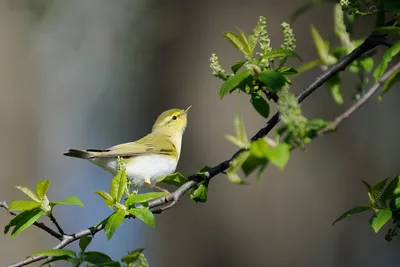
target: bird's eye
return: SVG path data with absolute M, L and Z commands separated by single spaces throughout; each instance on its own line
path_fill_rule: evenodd
M 172 119 L 175 120 L 177 119 L 177 116 L 173 116 Z

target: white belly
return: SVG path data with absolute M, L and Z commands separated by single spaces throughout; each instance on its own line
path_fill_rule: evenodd
M 132 183 L 135 188 L 146 186 L 144 184 L 145 179 L 149 179 L 154 184 L 156 183 L 158 178 L 163 177 L 175 172 L 177 164 L 177 160 L 171 157 L 164 155 L 147 155 L 135 157 L 132 163 L 126 163 L 126 170 L 128 178 Z M 97 158 L 90 161 L 115 175 L 117 172 L 117 163 L 115 158 Z

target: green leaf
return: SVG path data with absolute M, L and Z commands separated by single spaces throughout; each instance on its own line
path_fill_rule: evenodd
M 191 199 L 197 202 L 201 202 L 204 203 L 208 200 L 207 199 L 208 181 L 206 180 L 198 186 L 192 193 L 190 196 Z
M 238 87 L 240 84 L 242 82 L 251 75 L 251 70 L 246 70 L 244 71 L 239 73 L 235 75 L 231 76 L 223 83 L 221 88 L 220 91 L 220 97 L 221 99 L 225 96 L 224 95 Z
M 63 200 L 55 201 L 50 202 L 50 205 L 54 206 L 55 205 L 75 205 L 79 206 L 83 208 L 84 207 L 83 204 L 79 198 L 75 196 L 71 196 Z
M 9 206 L 8 211 L 22 211 L 31 210 L 40 207 L 41 205 L 40 203 L 33 201 L 12 201 Z
M 382 86 L 382 91 L 380 95 L 380 99 L 383 95 L 383 94 L 387 93 L 391 87 L 392 88 L 400 79 L 400 69 L 397 70 L 387 78 Z
M 381 199 L 383 200 L 387 200 L 391 199 L 396 198 L 399 196 L 400 196 L 400 175 L 397 175 L 388 185 L 384 191 L 383 191 Z
M 374 201 L 374 203 L 376 203 L 381 200 L 381 197 L 383 193 L 385 186 L 389 178 L 387 178 L 381 181 L 380 181 L 373 186 L 372 191 L 372 197 Z
M 84 252 L 92 240 L 94 238 L 89 236 L 85 236 L 83 237 L 79 240 L 79 246 L 81 250 L 81 252 Z
M 372 217 L 370 221 L 370 225 L 374 230 L 376 234 L 392 217 L 392 211 L 388 209 L 384 209 L 376 212 Z
M 155 227 L 154 216 L 152 212 L 147 208 L 133 208 L 129 210 L 129 213 L 142 221 L 148 225 L 154 228 Z
M 125 218 L 125 211 L 121 209 L 119 209 L 109 217 L 105 226 L 104 231 L 109 241 L 111 239 L 117 228 L 121 225 Z
M 324 62 L 320 59 L 316 59 L 318 60 L 311 61 L 306 63 L 302 65 L 297 69 L 298 73 L 302 73 L 304 72 L 312 69 L 323 64 Z
M 238 61 L 233 64 L 231 68 L 233 73 L 236 74 L 239 69 L 245 64 L 247 63 L 247 60 L 240 60 L 242 61 Z
M 282 67 L 278 69 L 278 73 L 279 72 L 284 75 L 293 75 L 298 74 L 298 71 L 295 69 L 291 67 Z
M 270 107 L 266 100 L 264 98 L 257 94 L 252 94 L 251 100 L 250 101 L 253 106 L 258 113 L 265 118 L 268 118 L 270 111 Z
M 370 72 L 373 68 L 374 61 L 373 61 L 372 57 L 369 57 L 359 60 L 359 63 L 366 72 Z
M 21 186 L 17 186 L 15 187 L 24 193 L 33 200 L 37 202 L 41 202 L 41 201 L 35 193 L 28 188 Z
M 226 171 L 226 175 L 227 175 L 229 180 L 234 183 L 241 184 L 245 184 L 245 183 L 239 176 L 237 172 L 241 168 L 243 164 L 249 156 L 250 155 L 250 151 L 243 151 L 231 161 L 231 163 L 229 167 Z
M 94 251 L 88 251 L 90 252 L 85 252 L 83 256 L 84 256 L 84 260 L 89 263 L 93 264 L 96 266 L 120 266 L 119 263 L 118 263 L 114 261 L 107 255 L 103 253 Z
M 292 57 L 296 58 L 301 61 L 301 59 L 293 50 L 277 49 L 278 50 L 273 50 L 267 53 L 262 57 L 268 60 L 274 59 L 277 58 L 287 58 Z
M 109 193 L 102 191 L 95 191 L 96 194 L 103 198 L 107 206 L 112 206 L 113 202 L 114 204 L 114 200 L 113 198 Z
M 49 249 L 45 250 L 42 250 L 34 253 L 29 256 L 38 256 L 40 255 L 52 257 L 60 256 L 64 256 L 75 257 L 76 255 L 76 253 L 74 251 L 65 249 Z
M 279 144 L 275 147 L 269 147 L 265 152 L 267 157 L 269 161 L 281 169 L 283 169 L 286 165 L 290 157 L 290 147 L 289 145 L 285 143 L 280 143 L 282 144 Z
M 50 185 L 51 180 L 41 180 L 43 181 L 39 181 L 36 186 L 36 193 L 37 197 L 41 200 L 43 200 Z
M 130 206 L 136 203 L 142 203 L 150 201 L 150 200 L 158 198 L 166 195 L 166 193 L 164 192 L 151 192 L 142 194 L 134 195 L 130 195 L 126 201 L 125 205 L 128 206 Z
M 262 139 L 258 139 L 250 143 L 250 151 L 252 155 L 258 158 L 267 158 L 266 151 L 268 149 L 268 145 L 266 141 Z
M 110 190 L 110 194 L 113 199 L 115 202 L 119 203 L 125 191 L 125 189 L 127 185 L 127 176 L 125 170 L 122 170 L 118 172 L 112 180 L 111 183 Z
M 257 169 L 259 170 L 258 173 L 258 180 L 261 181 L 261 176 L 264 170 L 268 163 L 268 160 L 264 158 L 258 158 L 251 154 L 250 155 L 243 164 L 242 167 L 242 169 L 246 176 L 248 176 Z
M 396 212 L 400 210 L 400 197 L 396 197 L 398 198 L 391 199 L 390 204 L 389 203 L 390 208 L 392 211 L 396 211 Z
M 53 262 L 60 261 L 65 260 L 63 261 L 68 261 L 69 259 L 73 259 L 69 256 L 65 255 L 63 256 L 58 256 L 52 257 L 40 265 L 39 267 L 43 266 L 48 265 Z
M 313 25 L 311 25 L 311 30 L 312 36 L 314 40 L 315 46 L 317 50 L 317 52 L 324 64 L 329 65 L 336 63 L 337 59 L 330 55 L 329 54 L 329 43 L 324 41 L 319 33 Z
M 142 248 L 129 252 L 126 256 L 124 256 L 121 260 L 122 262 L 129 266 L 130 266 L 129 264 L 136 262 L 138 260 L 144 249 Z
M 248 49 L 247 40 L 244 39 L 243 36 L 239 36 L 232 32 L 226 32 L 222 35 L 228 40 L 240 51 L 245 55 L 248 55 L 249 53 Z
M 340 74 L 337 74 L 333 76 L 328 80 L 327 81 L 327 85 L 329 86 L 330 90 L 330 92 L 334 100 L 337 104 L 343 104 L 343 98 L 340 92 L 341 79 Z
M 372 210 L 373 209 L 369 206 L 360 206 L 353 208 L 347 211 L 336 219 L 332 224 L 332 226 L 339 221 L 340 221 L 352 215 L 363 212 L 368 210 Z
M 8 225 L 5 226 L 4 233 L 6 234 L 12 226 L 14 228 L 11 234 L 11 237 L 13 237 L 31 225 L 40 218 L 41 215 L 43 215 L 43 211 L 39 208 L 35 208 L 37 209 L 29 210 L 20 213 L 11 220 Z
M 162 178 L 159 180 L 157 181 L 168 185 L 170 185 L 178 187 L 182 185 L 188 181 L 188 179 L 181 174 L 182 173 L 177 172 L 175 173 L 174 173 Z
M 375 35 L 392 34 L 400 33 L 400 27 L 396 26 L 382 26 L 384 27 L 379 27 L 374 30 L 372 34 Z
M 386 70 L 389 63 L 395 55 L 396 56 L 400 51 L 400 41 L 397 41 L 395 44 L 386 51 L 382 57 L 381 61 L 378 64 L 374 72 L 374 76 L 377 82 L 379 80 Z
M 239 113 L 237 112 L 234 118 L 234 122 L 236 137 L 241 141 L 244 143 L 248 143 L 248 140 L 244 124 L 242 119 Z
M 226 137 L 224 138 L 231 142 L 235 145 L 241 148 L 247 148 L 248 146 L 248 141 L 244 142 L 233 136 L 228 134 L 227 134 L 223 137 Z
M 276 93 L 285 85 L 286 81 L 285 77 L 280 73 L 276 71 L 265 71 L 260 74 L 259 79 L 260 81 L 270 88 L 273 93 Z

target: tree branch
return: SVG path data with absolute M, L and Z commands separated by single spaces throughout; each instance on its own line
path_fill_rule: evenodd
M 39 228 L 45 231 L 52 236 L 58 239 L 58 240 L 62 240 L 63 237 L 62 234 L 58 233 L 49 227 L 47 226 L 43 223 L 39 222 L 34 222 L 36 223 L 32 224 Z M 9 214 L 15 216 L 19 214 L 13 211 L 8 211 L 8 207 L 9 208 L 8 204 L 4 201 L 3 201 L 1 202 L 0 203 L 0 207 L 2 207 L 7 210 Z
M 49 217 L 50 219 L 56 227 L 60 234 L 63 236 L 65 235 L 65 233 L 61 227 L 60 226 L 56 219 L 51 212 Z
M 339 116 L 335 118 L 335 120 L 331 124 L 320 131 L 319 130 L 318 134 L 322 134 L 326 132 L 336 128 L 342 121 L 346 119 L 351 115 L 370 99 L 375 93 L 391 75 L 399 69 L 400 69 L 400 62 L 399 62 L 391 68 L 383 75 L 382 75 L 381 79 L 370 88 L 358 101 Z
M 333 76 L 339 72 L 344 70 L 349 64 L 358 59 L 364 54 L 379 45 L 387 45 L 387 42 L 384 36 L 369 36 L 362 44 L 345 57 L 327 71 L 318 77 L 306 88 L 297 96 L 298 101 L 301 102 Z M 194 177 L 169 195 L 152 200 L 148 203 L 154 214 L 155 213 L 160 213 L 176 205 L 183 195 L 196 185 L 204 181 L 204 179 L 210 179 L 223 172 L 229 167 L 230 163 L 237 155 L 241 153 L 245 149 L 241 149 L 234 154 L 229 160 L 226 160 L 215 166 L 205 173 L 205 178 L 200 176 Z M 86 229 L 71 235 L 63 235 L 61 242 L 53 249 L 61 249 L 73 242 L 85 236 L 94 235 L 98 232 L 104 230 L 105 222 L 96 227 Z M 251 138 L 251 141 L 264 137 L 279 123 L 279 113 L 276 113 L 267 123 L 266 125 Z M 27 265 L 47 258 L 47 256 L 34 256 L 8 266 L 9 267 L 18 267 Z

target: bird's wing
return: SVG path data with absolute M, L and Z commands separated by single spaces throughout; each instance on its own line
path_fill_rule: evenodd
M 177 156 L 177 151 L 173 143 L 165 136 L 161 135 L 156 135 L 151 133 L 136 141 L 117 145 L 110 148 L 103 152 L 97 153 L 95 157 L 98 158 L 116 157 L 121 156 L 121 157 L 136 156 L 154 154 L 162 154 L 166 155 Z

